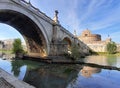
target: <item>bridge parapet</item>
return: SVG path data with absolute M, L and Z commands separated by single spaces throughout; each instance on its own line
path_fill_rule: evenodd
M 83 52 L 86 48 L 86 46 L 71 33 L 59 24 L 59 22 L 57 16 L 58 13 L 56 13 L 56 18 L 57 19 L 53 20 L 45 14 L 39 10 L 39 9 L 35 7 L 30 3 L 23 0 L 0 0 L 0 22 L 7 23 L 13 27 L 14 27 L 24 36 L 28 49 L 29 53 L 32 55 L 38 56 L 42 56 L 42 53 L 40 52 L 43 52 L 43 54 L 50 55 L 58 55 L 63 54 L 65 49 L 67 48 L 67 44 L 62 41 L 66 39 L 69 44 L 70 45 L 73 43 L 79 44 L 80 46 L 80 51 Z
M 79 46 L 79 50 L 82 55 L 87 54 L 89 54 L 89 48 L 81 41 L 75 36 L 63 27 L 61 25 L 57 24 L 55 26 L 54 24 L 53 30 L 53 34 L 52 41 L 50 46 L 51 46 L 52 55 L 57 55 L 64 54 L 69 51 L 70 47 L 74 44 L 78 45 Z M 64 42 L 65 39 L 66 42 Z
M 38 16 L 44 20 L 52 24 L 54 23 L 54 21 L 44 13 L 39 10 L 39 9 L 35 7 L 30 3 L 27 2 L 23 0 L 11 0 L 12 2 L 17 4 L 25 8 L 26 9 L 30 10 L 32 13 Z M 10 0 L 8 0 L 8 1 L 9 1 Z

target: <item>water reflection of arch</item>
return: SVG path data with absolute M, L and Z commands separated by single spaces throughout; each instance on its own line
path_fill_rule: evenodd
M 92 74 L 99 73 L 101 72 L 101 68 L 95 68 L 87 66 L 84 66 L 82 70 L 81 68 L 80 74 L 85 77 L 87 77 L 87 78 L 92 76 Z
M 52 68 L 46 69 L 48 68 L 40 67 L 39 69 L 31 70 L 32 71 L 27 70 L 27 72 L 24 78 L 24 81 L 30 84 L 35 86 L 37 88 L 66 88 L 66 87 L 69 83 L 70 82 L 75 78 L 77 77 L 78 71 L 74 70 L 70 72 L 65 72 L 66 70 L 65 68 L 60 70 L 60 69 L 59 67 L 54 69 Z M 49 67 L 51 67 L 50 65 Z

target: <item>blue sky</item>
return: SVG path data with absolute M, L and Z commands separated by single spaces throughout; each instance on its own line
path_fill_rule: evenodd
M 44 13 L 48 16 L 52 18 L 54 17 L 54 10 L 58 10 L 59 12 L 59 18 L 60 24 L 72 33 L 73 33 L 75 29 L 77 33 L 77 35 L 80 35 L 82 31 L 88 28 L 89 29 L 95 34 L 101 34 L 103 40 L 106 39 L 109 34 L 113 41 L 120 43 L 119 34 L 120 36 L 120 0 L 30 0 L 33 6 L 34 6 Z M 18 36 L 18 34 L 14 29 L 9 27 L 3 28 L 1 26 L 6 26 L 4 25 L 0 25 L 0 40 L 2 38 L 9 38 Z M 3 30 L 7 29 L 9 30 L 3 31 Z M 5 32 L 7 33 L 9 34 L 5 34 Z M 11 36 L 11 32 L 13 32 L 12 34 Z M 15 34 L 13 33 L 16 32 Z M 27 1 L 29 0 L 25 0 Z

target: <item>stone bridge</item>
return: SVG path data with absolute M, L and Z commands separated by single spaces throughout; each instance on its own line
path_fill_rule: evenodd
M 26 2 L 23 0 L 0 0 L 0 22 L 3 23 L 7 24 L 13 27 L 22 35 L 25 40 L 27 46 L 28 52 L 29 55 L 34 56 L 41 56 L 56 55 L 60 55 L 66 53 L 64 52 L 68 52 L 69 49 L 73 43 L 77 44 L 81 53 L 89 53 L 89 49 L 88 48 L 84 43 L 79 40 L 72 34 L 67 30 L 59 24 L 58 17 L 57 18 L 58 13 L 59 12 L 55 11 L 55 16 L 53 20 L 46 15 L 38 9 L 32 6 L 31 3 Z

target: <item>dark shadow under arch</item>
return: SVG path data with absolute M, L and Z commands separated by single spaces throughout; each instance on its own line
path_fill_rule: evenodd
M 71 40 L 67 37 L 66 37 L 61 41 L 67 45 L 67 50 L 70 51 L 72 44 Z
M 34 22 L 28 17 L 21 13 L 15 11 L 7 10 L 0 10 L 0 22 L 3 23 L 7 24 L 15 28 L 24 38 L 25 39 L 28 50 L 28 52 L 30 55 L 34 55 L 43 56 L 47 54 L 47 46 L 44 35 L 43 34 L 39 27 L 34 23 L 36 22 Z

